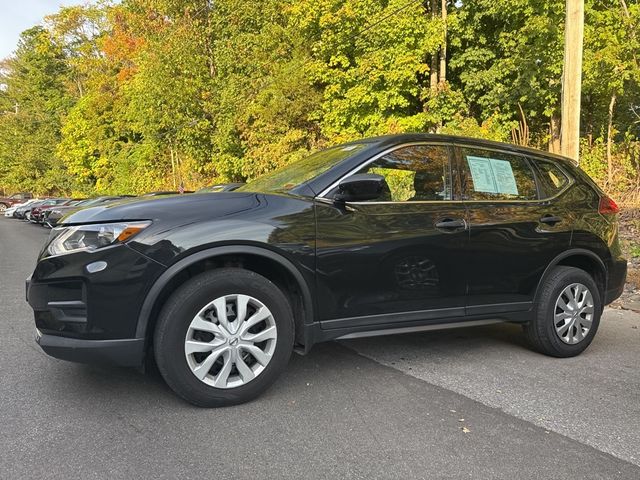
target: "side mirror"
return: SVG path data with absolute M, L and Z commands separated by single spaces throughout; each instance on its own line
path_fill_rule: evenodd
M 364 201 L 373 200 L 378 198 L 382 195 L 385 180 L 383 176 L 375 174 L 368 173 L 366 174 L 358 174 L 350 176 L 342 180 L 338 186 L 338 191 L 333 200 L 340 202 L 357 201 Z

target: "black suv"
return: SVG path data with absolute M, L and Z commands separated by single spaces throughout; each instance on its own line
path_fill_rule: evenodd
M 498 143 L 457 137 L 408 134 L 369 139 L 330 148 L 230 192 L 130 200 L 76 211 L 52 231 L 27 286 L 28 301 L 34 309 L 38 343 L 48 354 L 66 360 L 138 366 L 152 353 L 165 380 L 181 397 L 199 406 L 229 405 L 249 400 L 265 390 L 284 368 L 293 349 L 305 354 L 315 342 L 502 321 L 521 323 L 532 347 L 556 358 L 578 355 L 590 344 L 596 332 L 604 305 L 621 295 L 627 267 L 619 249 L 615 203 L 569 160 L 542 152 Z

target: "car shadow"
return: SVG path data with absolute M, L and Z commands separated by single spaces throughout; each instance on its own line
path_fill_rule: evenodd
M 277 382 L 263 397 L 277 397 L 295 398 L 311 384 L 323 383 L 339 377 L 349 370 L 349 359 L 361 353 L 384 349 L 386 353 L 403 359 L 404 352 L 410 352 L 413 357 L 417 355 L 437 365 L 468 355 L 476 356 L 479 360 L 488 349 L 496 348 L 517 353 L 526 348 L 519 325 L 499 324 L 488 326 L 464 328 L 339 341 L 316 345 L 306 356 L 293 355 L 286 370 Z M 58 401 L 93 410 L 95 401 L 104 401 L 107 397 L 111 408 L 144 409 L 175 406 L 190 407 L 169 389 L 155 365 L 150 362 L 144 370 L 109 366 L 76 364 L 51 360 L 50 370 L 47 375 L 50 394 L 57 397 Z M 372 368 L 349 373 L 359 375 L 370 375 L 372 383 L 376 378 L 377 372 Z
M 368 337 L 359 339 L 342 340 L 340 344 L 359 352 L 373 352 L 379 349 L 387 352 L 401 354 L 409 350 L 415 355 L 420 354 L 426 359 L 430 358 L 437 363 L 441 363 L 467 355 L 471 356 L 476 355 L 480 357 L 490 349 L 498 349 L 515 354 L 521 354 L 523 350 L 530 351 L 520 325 L 508 323 L 497 324 L 432 331 L 418 332 L 385 336 Z

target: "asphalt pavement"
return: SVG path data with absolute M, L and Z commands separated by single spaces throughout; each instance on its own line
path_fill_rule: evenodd
M 68 363 L 47 357 L 35 343 L 32 314 L 24 299 L 24 280 L 34 267 L 35 258 L 48 233 L 38 226 L 0 217 L 0 479 L 61 478 L 67 479 L 162 478 L 280 479 L 285 478 L 367 479 L 460 478 L 487 479 L 640 479 L 640 315 L 625 311 L 607 310 L 595 342 L 582 356 L 567 360 L 550 359 L 527 350 L 515 325 L 499 325 L 317 345 L 306 357 L 294 356 L 286 372 L 266 394 L 249 404 L 221 409 L 198 409 L 183 402 L 166 387 L 157 373 Z

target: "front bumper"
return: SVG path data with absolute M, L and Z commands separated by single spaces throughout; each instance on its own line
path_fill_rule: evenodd
M 26 281 L 27 300 L 34 312 L 38 343 L 46 353 L 57 358 L 84 363 L 107 363 L 126 366 L 141 365 L 144 357 L 145 339 L 136 337 L 136 329 L 142 304 L 151 285 L 165 269 L 165 267 L 123 244 L 92 253 L 84 252 L 40 259 L 32 276 Z M 97 262 L 107 264 L 104 269 L 90 273 L 86 267 Z
M 93 340 L 85 340 L 44 334 L 36 329 L 36 341 L 45 353 L 53 357 L 64 360 L 81 363 L 104 364 L 123 366 L 139 366 L 143 364 L 145 346 L 144 339 Z

